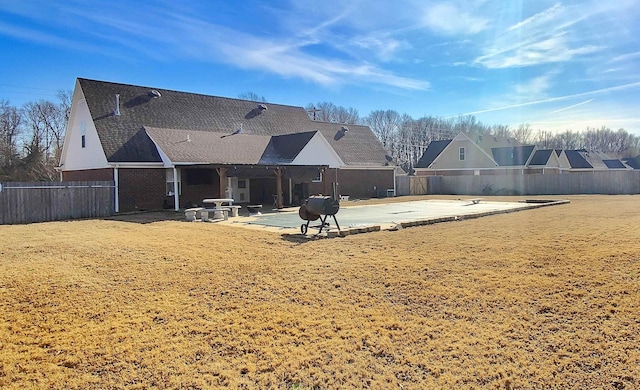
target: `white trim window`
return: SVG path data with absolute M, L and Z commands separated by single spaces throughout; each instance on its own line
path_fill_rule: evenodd
M 165 170 L 166 174 L 166 195 L 169 196 L 173 196 L 174 194 L 174 172 L 173 168 L 170 168 Z M 181 172 L 178 168 L 176 171 L 177 172 L 178 190 L 178 194 L 182 196 L 181 189 Z
M 86 147 L 86 121 L 82 121 L 80 126 L 81 134 L 81 147 L 84 148 Z
M 460 147 L 459 150 L 459 160 L 461 161 L 465 161 L 466 159 L 466 148 L 464 147 Z
M 323 180 L 323 173 L 324 172 L 320 171 L 318 172 L 318 176 L 312 179 L 312 182 L 317 183 L 321 183 Z

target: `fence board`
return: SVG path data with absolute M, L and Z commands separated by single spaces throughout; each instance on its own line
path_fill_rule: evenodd
M 640 171 L 630 171 L 610 171 L 576 172 L 557 174 L 495 175 L 463 176 L 431 176 L 429 180 L 429 194 L 490 195 L 559 195 L 582 194 L 640 194 Z
M 2 187 L 0 194 L 0 224 L 13 224 L 96 217 L 102 217 L 114 214 L 114 183 L 110 181 L 69 181 L 65 182 L 12 182 L 0 183 Z

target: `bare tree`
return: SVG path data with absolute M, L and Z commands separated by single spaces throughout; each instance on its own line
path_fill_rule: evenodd
M 53 180 L 57 177 L 55 169 L 60 159 L 71 102 L 71 92 L 58 92 L 60 103 L 55 103 L 43 100 L 26 103 L 23 107 L 23 124 L 27 140 L 24 146 L 24 153 L 23 164 L 28 180 Z
M 368 125 L 376 135 L 383 145 L 383 146 L 391 151 L 393 156 L 392 144 L 399 130 L 401 123 L 401 116 L 396 111 L 390 110 L 377 110 L 370 113 L 370 115 L 364 119 L 364 123 Z
M 512 132 L 513 138 L 524 144 L 530 144 L 534 142 L 534 137 L 533 130 L 529 124 L 520 124 L 518 128 Z
M 240 99 L 253 101 L 260 102 L 267 102 L 266 98 L 264 96 L 260 96 L 256 93 L 250 91 L 239 94 L 238 97 Z
M 13 180 L 18 168 L 20 155 L 19 154 L 18 141 L 20 134 L 21 115 L 19 111 L 16 107 L 10 106 L 8 101 L 0 100 L 0 180 L 6 181 Z
M 336 106 L 335 104 L 328 102 L 321 102 L 316 104 L 308 104 L 306 109 L 310 117 L 315 120 L 334 123 L 353 124 L 358 124 L 360 121 L 359 115 L 357 110 L 353 108 L 347 108 L 340 106 Z

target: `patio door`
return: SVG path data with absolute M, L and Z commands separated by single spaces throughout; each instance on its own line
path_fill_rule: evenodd
M 250 203 L 250 184 L 249 179 L 235 177 L 231 177 L 231 181 L 232 195 L 235 203 Z

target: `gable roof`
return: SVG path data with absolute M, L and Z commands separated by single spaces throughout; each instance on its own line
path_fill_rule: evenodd
M 570 164 L 571 168 L 585 168 L 589 169 L 594 168 L 583 156 L 580 152 L 584 152 L 584 150 L 565 150 L 565 154 Z
M 525 146 L 502 147 L 492 148 L 491 150 L 494 161 L 500 166 L 525 166 L 535 147 L 536 146 L 530 145 L 523 145 Z
M 271 136 L 239 134 L 230 136 L 226 133 L 177 129 L 170 129 L 145 126 L 144 131 L 166 157 L 165 165 L 170 165 L 175 163 L 190 164 L 209 164 L 213 163 L 228 164 L 258 164 L 263 153 L 270 141 Z
M 640 169 L 640 156 L 635 156 L 637 157 L 624 159 L 624 162 L 630 167 L 634 169 Z
M 433 141 L 430 143 L 418 162 L 415 166 L 415 168 L 428 168 L 442 151 L 453 141 L 450 139 L 448 140 L 443 140 Z
M 260 159 L 260 161 L 267 164 L 288 163 L 292 162 L 295 158 L 316 133 L 317 132 L 306 132 L 302 133 L 299 133 L 275 136 L 271 137 L 269 143 L 266 147 Z
M 627 168 L 621 160 L 617 159 L 604 159 L 603 161 L 607 168 L 612 169 L 627 169 Z
M 543 150 L 537 150 L 534 154 L 529 163 L 530 166 L 542 166 L 547 165 L 551 156 L 554 151 L 553 149 L 547 149 Z
M 368 126 L 349 125 L 349 131 L 338 137 L 342 125 L 333 123 L 315 122 L 310 119 L 305 108 L 221 97 L 78 78 L 78 83 L 83 93 L 108 162 L 161 162 L 162 158 L 155 145 L 161 143 L 164 151 L 181 161 L 192 158 L 196 161 L 213 159 L 204 155 L 205 150 L 188 152 L 168 143 L 176 137 L 184 137 L 187 130 L 189 135 L 200 139 L 203 149 L 206 145 L 222 155 L 217 160 L 227 160 L 231 163 L 241 163 L 237 159 L 225 157 L 225 153 L 232 153 L 242 161 L 253 160 L 254 156 L 251 148 L 266 143 L 262 152 L 270 145 L 267 156 L 277 156 L 286 160 L 303 143 L 306 135 L 294 136 L 319 130 L 346 165 L 375 166 L 389 165 L 385 158 L 386 151 Z M 231 144 L 239 140 L 247 144 L 234 145 L 230 151 L 220 144 L 223 140 Z M 242 133 L 231 137 L 221 138 L 223 134 L 230 134 L 241 127 Z M 113 115 L 116 108 L 116 94 L 120 95 L 119 115 Z M 269 145 L 270 137 L 290 136 L 273 140 L 274 144 Z M 285 146 L 288 141 L 294 144 Z M 243 151 L 242 147 L 250 147 Z

